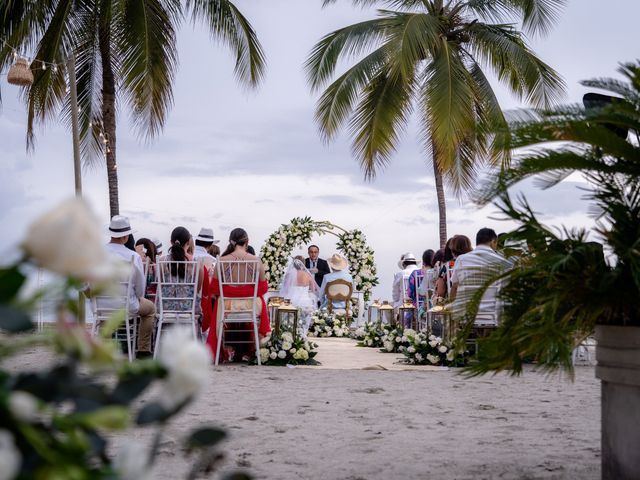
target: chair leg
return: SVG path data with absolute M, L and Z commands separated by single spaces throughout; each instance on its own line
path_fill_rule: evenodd
M 132 344 L 131 339 L 130 323 L 129 318 L 126 318 L 125 323 L 126 336 L 127 346 L 127 350 L 129 362 L 132 362 L 133 360 Z
M 254 331 L 254 335 L 256 350 L 255 350 L 257 361 L 258 366 L 262 365 L 261 364 L 259 338 L 259 334 L 258 329 L 257 320 L 254 316 L 253 323 Z
M 224 321 L 222 318 L 219 324 L 222 328 L 218 328 L 218 334 L 216 352 L 215 362 L 215 366 L 218 366 L 220 357 L 220 354 L 222 342 L 222 338 L 224 331 Z
M 162 320 L 159 320 L 158 325 L 158 329 L 156 335 L 156 340 L 153 355 L 154 360 L 157 356 L 159 350 L 161 337 L 161 332 L 163 323 Z

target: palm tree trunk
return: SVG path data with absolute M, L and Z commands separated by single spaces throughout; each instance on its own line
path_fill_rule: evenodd
M 106 157 L 107 174 L 109 193 L 110 216 L 119 215 L 118 183 L 116 157 L 116 129 L 115 106 L 115 82 L 112 65 L 111 52 L 111 42 L 109 25 L 105 22 L 100 28 L 99 33 L 99 44 L 102 67 L 102 120 L 104 133 L 106 141 L 105 145 Z
M 442 174 L 438 165 L 438 153 L 436 145 L 432 142 L 432 161 L 434 169 L 434 174 L 438 204 L 439 218 L 439 232 L 440 248 L 445 248 L 447 237 L 446 204 Z

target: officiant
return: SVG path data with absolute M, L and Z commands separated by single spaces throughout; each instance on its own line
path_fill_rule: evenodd
M 305 259 L 305 265 L 314 276 L 314 278 L 319 287 L 320 285 L 321 287 L 323 279 L 325 275 L 331 272 L 328 264 L 326 260 L 319 258 L 319 247 L 315 245 L 310 245 L 308 248 L 308 258 Z

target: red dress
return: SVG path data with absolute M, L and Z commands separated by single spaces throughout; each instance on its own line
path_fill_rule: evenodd
M 207 342 L 215 359 L 217 344 L 217 316 L 218 302 L 216 301 L 210 316 L 204 313 L 203 331 L 209 330 L 209 334 L 207 338 Z M 271 330 L 267 307 L 265 302 L 263 296 L 268 290 L 268 282 L 264 280 L 258 283 L 258 298 L 260 299 L 262 306 L 258 331 L 263 336 L 269 333 Z M 224 294 L 225 298 L 232 298 L 253 297 L 254 285 L 248 284 L 240 286 L 224 285 Z M 212 295 L 220 297 L 220 284 L 217 278 L 213 278 L 212 283 L 207 285 L 207 289 L 209 293 L 208 298 Z M 253 343 L 250 351 L 255 354 Z M 246 328 L 250 329 L 250 324 L 246 324 Z M 253 333 L 251 333 L 251 340 L 253 340 Z M 210 300 L 207 304 L 211 305 Z M 203 292 L 203 300 L 205 295 Z

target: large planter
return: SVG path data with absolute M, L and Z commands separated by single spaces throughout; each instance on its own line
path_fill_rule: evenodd
M 598 362 L 596 369 L 596 375 L 602 382 L 601 417 L 602 431 L 601 435 L 602 461 L 602 478 L 608 480 L 640 480 L 640 327 L 604 326 L 596 326 L 596 355 Z

